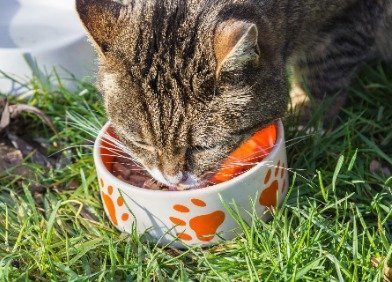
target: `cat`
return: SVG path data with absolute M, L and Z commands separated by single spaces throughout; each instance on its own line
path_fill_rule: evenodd
M 391 58 L 392 42 L 392 0 L 136 0 L 129 0 L 126 5 L 108 0 L 76 0 L 77 12 L 99 57 L 98 87 L 102 93 L 107 114 L 119 138 L 131 153 L 131 157 L 137 161 L 158 181 L 169 186 L 183 185 L 192 187 L 208 177 L 219 165 L 223 159 L 246 139 L 262 127 L 284 116 L 289 100 L 289 86 L 286 74 L 287 65 L 292 65 L 295 71 L 296 85 L 303 86 L 303 80 L 316 100 L 339 92 L 338 104 L 344 103 L 352 72 L 365 60 L 381 56 Z

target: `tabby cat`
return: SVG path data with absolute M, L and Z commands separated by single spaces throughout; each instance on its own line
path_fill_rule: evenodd
M 77 11 L 98 54 L 99 60 L 98 86 L 103 95 L 107 114 L 120 139 L 131 152 L 131 156 L 146 168 L 155 179 L 167 185 L 183 185 L 191 187 L 207 177 L 231 151 L 261 127 L 283 116 L 288 105 L 289 93 L 286 71 L 288 65 L 294 66 L 297 85 L 301 86 L 303 77 L 316 100 L 339 92 L 339 105 L 344 102 L 351 74 L 364 60 L 382 56 L 391 58 L 392 52 L 392 0 L 128 0 L 127 5 L 107 0 L 76 0 Z

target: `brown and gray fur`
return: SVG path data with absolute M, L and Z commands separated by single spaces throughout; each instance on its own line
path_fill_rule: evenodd
M 379 56 L 391 57 L 392 43 L 392 0 L 131 0 L 125 5 L 107 0 L 77 0 L 76 4 L 79 15 L 87 30 L 99 56 L 98 84 L 104 98 L 107 114 L 121 140 L 129 149 L 133 158 L 139 161 L 159 181 L 172 185 L 197 182 L 217 167 L 226 156 L 243 141 L 263 126 L 283 116 L 287 107 L 289 96 L 289 87 L 286 76 L 286 67 L 291 64 L 296 71 L 297 85 L 301 86 L 303 77 L 316 100 L 340 92 L 339 99 L 343 104 L 352 72 L 365 60 Z

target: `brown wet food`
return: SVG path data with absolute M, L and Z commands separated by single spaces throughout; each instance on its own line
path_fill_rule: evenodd
M 148 172 L 132 161 L 126 158 L 120 157 L 116 157 L 113 162 L 112 171 L 113 175 L 122 180 L 134 186 L 152 190 L 174 190 L 169 187 L 159 183 L 152 179 Z

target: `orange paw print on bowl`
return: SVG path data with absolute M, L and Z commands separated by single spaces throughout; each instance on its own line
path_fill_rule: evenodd
M 108 185 L 110 186 L 105 187 L 104 182 L 101 178 L 100 182 L 102 189 L 102 195 L 103 203 L 108 213 L 108 215 L 113 224 L 118 225 L 117 210 L 118 207 L 122 207 L 124 204 L 124 199 L 120 196 L 117 197 L 117 199 L 113 199 L 114 190 L 113 186 Z M 120 219 L 123 221 L 127 221 L 130 217 L 129 213 L 125 212 L 123 214 L 122 212 Z M 104 192 L 105 189 L 107 193 Z
M 217 230 L 225 220 L 225 212 L 218 210 L 213 212 L 196 216 L 191 218 L 188 223 L 180 218 L 174 217 L 169 218 L 171 222 L 177 226 L 189 226 L 199 240 L 205 242 L 209 242 L 215 237 Z M 172 207 L 177 212 L 186 214 L 190 212 L 190 208 L 184 205 L 177 204 Z M 206 208 L 206 203 L 199 199 L 194 198 L 190 200 L 195 207 L 202 208 L 202 209 Z M 189 241 L 194 240 L 192 236 L 184 231 L 185 232 L 180 233 L 176 233 L 178 238 L 184 241 Z
M 259 199 L 260 204 L 266 207 L 276 207 L 277 203 L 277 192 L 279 191 L 283 194 L 285 193 L 286 185 L 286 168 L 284 162 L 278 161 L 276 168 L 270 168 L 267 172 L 264 178 L 264 183 L 267 187 L 262 192 Z

